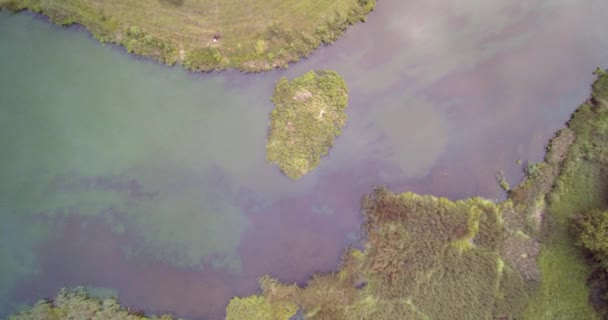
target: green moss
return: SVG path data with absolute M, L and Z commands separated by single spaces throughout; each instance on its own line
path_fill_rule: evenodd
M 374 9 L 376 0 L 338 0 L 334 1 L 318 0 L 301 1 L 297 0 L 259 0 L 243 2 L 238 0 L 208 0 L 194 1 L 172 0 L 118 0 L 96 1 L 74 0 L 51 1 L 33 0 L 0 0 L 0 8 L 16 11 L 27 9 L 48 15 L 54 23 L 65 25 L 78 23 L 87 28 L 98 41 L 115 43 L 125 46 L 128 52 L 149 57 L 166 64 L 180 63 L 192 71 L 206 71 L 233 68 L 250 72 L 263 71 L 287 65 L 309 55 L 320 45 L 334 42 L 350 24 L 365 20 L 366 15 Z
M 344 111 L 347 105 L 347 88 L 343 79 L 335 71 L 312 71 L 290 81 L 285 78 L 280 79 L 276 85 L 272 100 L 275 106 L 270 115 L 270 129 L 267 144 L 267 160 L 278 165 L 282 172 L 294 179 L 300 178 L 318 165 L 322 156 L 326 155 L 333 145 L 335 137 L 339 136 L 346 121 L 346 115 Z

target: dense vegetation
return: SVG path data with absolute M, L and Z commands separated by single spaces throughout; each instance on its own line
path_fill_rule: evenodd
M 251 72 L 268 70 L 278 67 L 286 67 L 288 63 L 307 56 L 321 44 L 327 44 L 336 40 L 350 24 L 365 20 L 366 15 L 375 8 L 375 0 L 260 0 L 250 1 L 228 0 L 107 0 L 103 1 L 79 0 L 0 0 L 0 8 L 16 11 L 27 9 L 47 15 L 57 24 L 66 25 L 76 23 L 83 24 L 99 41 L 121 44 L 131 53 L 147 56 L 166 64 L 180 63 L 192 71 L 204 71 L 234 68 Z
M 118 303 L 115 298 L 100 299 L 90 296 L 85 289 L 79 288 L 74 291 L 61 290 L 57 296 L 52 300 L 42 300 L 30 309 L 17 314 L 10 317 L 9 320 L 55 320 L 74 319 L 125 320 L 172 320 L 176 318 L 169 315 L 157 316 L 146 316 L 143 312 L 135 311 L 121 307 Z
M 319 164 L 320 157 L 327 154 L 329 149 L 333 146 L 334 138 L 341 134 L 341 128 L 345 125 L 346 119 L 345 109 L 347 105 L 348 93 L 344 80 L 335 71 L 312 71 L 290 81 L 285 78 L 280 79 L 276 85 L 272 101 L 275 106 L 270 115 L 270 129 L 267 144 L 267 160 L 277 164 L 283 173 L 296 180 L 307 173 Z
M 304 288 L 283 284 L 269 277 L 261 278 L 262 294 L 255 300 L 234 297 L 231 306 L 246 301 L 250 304 L 259 304 L 271 311 L 273 305 L 295 304 L 306 319 L 531 319 L 599 319 L 601 315 L 589 303 L 590 298 L 600 310 L 606 301 L 606 262 L 608 243 L 607 190 L 608 144 L 608 76 L 601 70 L 593 87 L 592 98 L 578 109 L 565 129 L 560 130 L 548 145 L 544 162 L 527 166 L 527 178 L 509 193 L 508 200 L 498 204 L 477 198 L 454 202 L 446 199 L 412 194 L 394 194 L 383 188 L 377 188 L 363 199 L 362 211 L 365 221 L 363 232 L 366 243 L 364 250 L 348 249 L 338 272 L 314 276 Z M 592 255 L 595 266 L 594 273 L 576 244 L 576 238 Z M 267 313 L 265 319 L 288 319 L 296 310 L 287 314 Z M 591 274 L 592 292 L 586 284 Z M 230 318 L 234 311 L 229 307 L 227 313 Z

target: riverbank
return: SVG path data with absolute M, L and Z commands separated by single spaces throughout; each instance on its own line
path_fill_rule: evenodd
M 29 10 L 46 15 L 55 23 L 61 25 L 82 24 L 95 38 L 103 43 L 114 43 L 124 46 L 129 53 L 145 56 L 168 65 L 179 64 L 192 71 L 209 71 L 233 68 L 246 72 L 261 72 L 284 67 L 309 55 L 322 44 L 329 44 L 341 36 L 349 25 L 365 20 L 367 14 L 374 10 L 376 0 L 342 0 L 330 2 L 320 0 L 301 2 L 296 0 L 282 1 L 255 1 L 244 4 L 237 0 L 223 1 L 204 0 L 195 2 L 178 0 L 118 1 L 95 2 L 76 0 L 53 2 L 34 0 L 19 1 L 11 0 L 0 0 L 0 8 L 15 12 Z

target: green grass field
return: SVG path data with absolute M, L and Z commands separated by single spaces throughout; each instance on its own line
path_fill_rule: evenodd
M 64 25 L 79 23 L 86 27 L 99 41 L 122 44 L 129 52 L 149 57 L 167 64 L 179 63 L 194 71 L 206 71 L 233 68 L 250 72 L 262 71 L 284 66 L 307 56 L 323 43 L 330 43 L 337 39 L 350 24 L 365 20 L 365 16 L 375 7 L 375 0 L 258 0 L 250 1 L 228 0 L 30 0 L 0 0 L 0 8 L 16 11 L 27 9 L 47 15 L 55 22 Z

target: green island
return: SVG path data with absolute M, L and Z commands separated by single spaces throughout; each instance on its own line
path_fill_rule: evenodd
M 128 52 L 148 57 L 169 65 L 178 63 L 193 71 L 208 71 L 232 68 L 247 72 L 264 71 L 287 65 L 311 54 L 319 45 L 332 43 L 352 24 L 365 20 L 366 15 L 374 9 L 376 0 L 312 0 L 308 1 L 290 0 L 262 0 L 250 1 L 228 0 L 205 0 L 195 1 L 173 0 L 109 0 L 103 1 L 81 0 L 60 0 L 54 1 L 32 0 L 0 0 L 0 7 L 15 12 L 26 9 L 47 15 L 54 23 L 62 25 L 81 24 L 90 31 L 95 38 L 104 43 L 115 43 L 124 46 Z
M 345 125 L 346 119 L 345 109 L 347 105 L 348 91 L 344 79 L 337 73 L 333 71 L 321 70 L 323 71 L 311 71 L 290 81 L 283 77 L 277 82 L 272 100 L 275 106 L 270 115 L 270 127 L 267 144 L 267 160 L 278 165 L 282 172 L 294 180 L 300 178 L 318 165 L 321 157 L 327 154 L 329 149 L 333 146 L 334 138 L 341 134 L 341 128 Z
M 345 251 L 339 270 L 332 274 L 315 274 L 305 287 L 282 283 L 269 276 L 260 277 L 261 293 L 246 297 L 234 297 L 227 306 L 227 319 L 289 319 L 295 315 L 308 319 L 528 319 L 532 320 L 577 319 L 602 319 L 608 312 L 608 289 L 606 283 L 608 272 L 608 205 L 606 177 L 608 170 L 608 74 L 598 69 L 591 98 L 578 108 L 565 128 L 557 132 L 548 144 L 544 161 L 526 166 L 527 176 L 520 185 L 510 190 L 508 199 L 499 204 L 479 198 L 457 201 L 410 193 L 396 194 L 383 187 L 376 188 L 362 199 L 364 250 L 350 248 Z M 54 309 L 38 304 L 33 310 L 49 312 Z M 28 311 L 13 319 L 27 319 Z

